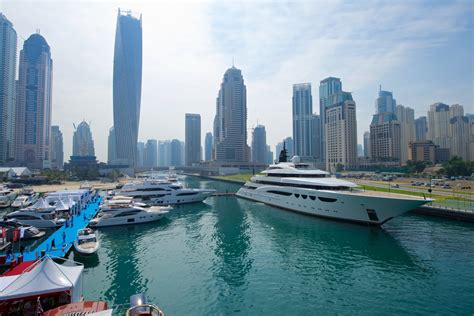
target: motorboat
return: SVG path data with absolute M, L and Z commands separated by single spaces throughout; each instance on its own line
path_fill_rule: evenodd
M 11 207 L 16 208 L 24 208 L 34 204 L 38 200 L 39 196 L 39 194 L 35 192 L 31 189 L 28 189 L 24 188 L 19 194 L 13 202 L 12 201 Z
M 10 207 L 12 203 L 15 199 L 17 196 L 17 192 L 14 191 L 14 190 L 3 187 L 1 188 L 0 189 L 0 208 L 3 208 Z
M 77 238 L 74 242 L 74 247 L 76 251 L 80 254 L 85 255 L 90 255 L 96 253 L 99 247 L 99 241 L 96 236 L 93 230 L 89 228 L 85 228 L 78 231 Z
M 151 316 L 165 316 L 164 312 L 157 306 L 153 304 L 149 303 L 146 297 L 143 293 L 135 294 L 130 297 L 130 308 L 128 308 L 125 315 L 128 316 L 144 316 L 142 315 Z
M 123 225 L 138 224 L 160 220 L 164 215 L 168 213 L 169 208 L 161 207 L 154 207 L 144 208 L 130 204 L 128 205 L 118 205 L 112 206 L 107 210 L 101 210 L 98 215 L 89 222 L 89 226 L 94 227 L 99 227 Z
M 10 241 L 14 239 L 14 230 L 16 229 L 20 232 L 19 239 L 35 239 L 43 237 L 46 233 L 33 226 L 23 224 L 16 221 L 8 220 L 6 221 L 0 221 L 0 229 L 5 229 L 5 234 L 6 239 Z
M 212 189 L 198 189 L 184 188 L 183 185 L 177 182 L 172 182 L 164 180 L 146 179 L 146 180 L 135 182 L 126 183 L 120 190 L 116 192 L 119 195 L 131 197 L 136 201 L 152 205 L 173 205 L 197 202 L 201 202 L 216 191 Z
M 308 164 L 300 163 L 298 157 L 294 157 L 291 162 L 281 161 L 270 166 L 260 174 L 254 176 L 239 189 L 236 196 L 297 212 L 333 219 L 350 221 L 367 224 L 380 225 L 395 217 L 432 201 L 431 199 L 415 196 L 391 193 L 366 191 L 361 189 L 355 184 L 351 182 L 331 177 L 329 173 L 318 169 L 310 169 Z
M 65 219 L 58 217 L 56 212 L 52 209 L 38 210 L 26 208 L 20 210 L 14 211 L 4 216 L 4 220 L 19 223 L 26 225 L 33 226 L 39 228 L 56 228 L 61 226 L 65 223 Z

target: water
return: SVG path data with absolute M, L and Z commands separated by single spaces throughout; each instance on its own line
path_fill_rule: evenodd
M 84 293 L 85 299 L 102 299 L 114 304 L 128 302 L 129 295 L 145 291 L 149 300 L 157 304 L 169 315 L 243 314 L 248 315 L 274 314 L 279 315 L 351 314 L 470 315 L 474 314 L 474 225 L 441 219 L 412 215 L 402 216 L 389 222 L 379 229 L 332 221 L 297 214 L 233 197 L 213 197 L 202 203 L 177 207 L 161 222 L 125 227 L 105 228 L 100 230 L 101 247 L 97 258 L 85 258 Z M 238 190 L 238 186 L 226 183 L 187 178 L 185 184 L 192 187 L 215 188 L 222 192 Z

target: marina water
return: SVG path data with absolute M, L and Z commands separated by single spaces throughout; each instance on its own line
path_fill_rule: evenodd
M 305 216 L 230 196 L 208 198 L 206 202 L 177 207 L 161 222 L 124 227 L 112 227 L 99 230 L 101 246 L 97 257 L 79 259 L 85 264 L 84 283 L 84 296 L 88 300 L 102 299 L 114 304 L 126 303 L 131 294 L 143 292 L 169 315 L 195 315 L 240 313 L 246 315 L 272 314 L 281 315 L 350 314 L 446 314 L 471 315 L 474 311 L 474 228 L 472 224 L 408 214 L 388 222 L 381 228 L 373 228 Z M 187 187 L 215 188 L 220 192 L 235 192 L 239 185 L 188 177 L 182 180 Z M 72 252 L 68 258 L 75 258 Z

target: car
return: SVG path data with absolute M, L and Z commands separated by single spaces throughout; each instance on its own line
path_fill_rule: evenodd
M 471 188 L 471 186 L 467 185 L 463 186 L 462 185 L 461 189 L 470 190 Z
M 399 188 L 399 184 L 394 184 L 393 183 L 392 188 Z

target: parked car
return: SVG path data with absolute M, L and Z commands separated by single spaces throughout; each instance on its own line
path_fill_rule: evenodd
M 399 184 L 394 184 L 393 183 L 392 188 L 399 188 Z

